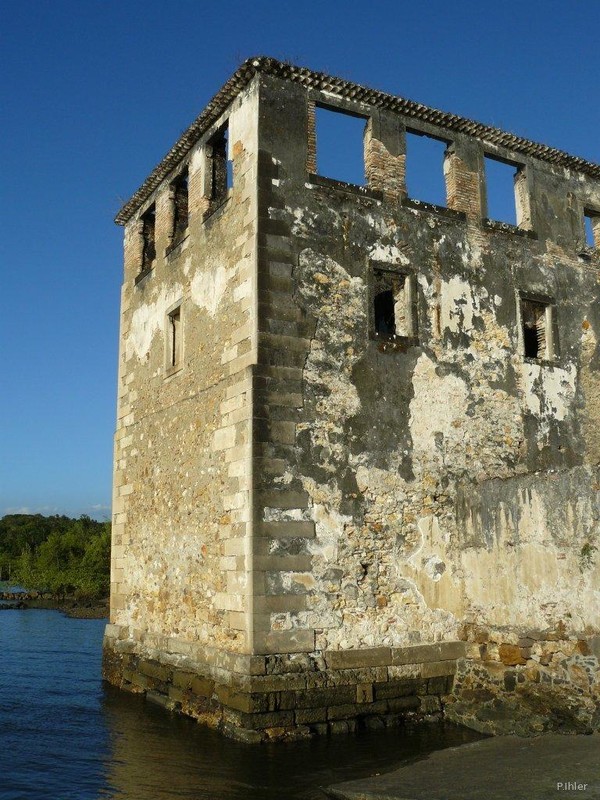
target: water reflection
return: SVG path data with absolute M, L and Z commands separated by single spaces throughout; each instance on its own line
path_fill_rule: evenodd
M 100 682 L 100 659 L 104 620 L 72 620 L 53 610 L 3 610 L 0 617 L 0 800 L 178 800 L 324 800 L 318 787 L 389 770 L 441 747 L 456 745 L 479 738 L 477 734 L 453 727 L 423 726 L 410 731 L 392 730 L 319 738 L 305 742 L 251 746 L 233 742 L 184 718 Z
M 325 796 L 318 787 L 394 769 L 402 763 L 413 761 L 436 749 L 461 744 L 479 738 L 477 734 L 453 726 L 421 725 L 409 730 L 394 729 L 318 738 L 306 742 L 278 743 L 254 746 L 233 742 L 185 718 L 170 714 L 138 697 L 125 694 L 106 686 L 102 711 L 111 734 L 112 752 L 107 765 L 108 786 L 101 796 L 115 800 L 192 798 L 198 800 L 280 800 L 287 797 L 308 800 L 323 800 Z
M 19 610 L 4 610 L 0 618 L 0 799 L 12 800 L 97 800 L 99 787 L 105 784 L 104 765 L 110 754 L 109 733 L 99 712 L 102 694 L 99 678 L 101 637 L 104 624 L 99 620 L 69 620 L 57 611 Z

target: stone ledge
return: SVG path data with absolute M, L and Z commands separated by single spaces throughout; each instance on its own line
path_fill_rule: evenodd
M 532 230 L 521 228 L 513 224 L 487 218 L 483 218 L 482 221 L 482 227 L 486 230 L 493 232 L 497 232 L 509 234 L 532 239 L 538 239 L 537 234 Z
M 325 651 L 323 654 L 329 669 L 342 669 L 356 667 L 410 665 L 419 665 L 431 662 L 440 662 L 454 660 L 465 657 L 466 651 L 466 644 L 462 641 L 451 641 L 402 647 L 382 648 L 373 648 L 343 651 Z
M 184 233 L 175 241 L 166 247 L 165 252 L 165 258 L 168 260 L 174 260 L 179 256 L 181 252 L 182 246 L 186 241 L 189 237 L 189 230 L 190 229 L 186 228 Z
M 108 624 L 106 627 L 104 645 L 123 653 L 130 652 L 137 652 L 141 658 L 151 659 L 160 652 L 160 662 L 168 666 L 181 667 L 182 660 L 188 662 L 196 669 L 203 669 L 217 668 L 241 675 L 264 675 L 266 670 L 265 656 L 231 652 L 209 645 L 181 640 L 174 637 L 157 636 L 141 631 L 132 631 L 125 625 Z
M 456 673 L 457 666 L 455 660 L 445 660 L 447 661 L 431 662 L 425 663 L 421 665 L 421 676 L 424 678 L 444 677 L 452 675 Z
M 257 492 L 255 501 L 257 506 L 281 509 L 290 509 L 307 508 L 309 503 L 309 497 L 307 492 L 301 490 L 297 491 L 283 488 L 284 489 L 266 489 Z M 290 426 L 290 438 L 295 436 L 295 428 L 294 423 L 283 423 Z M 282 439 L 282 435 L 277 428 L 272 435 L 276 434 Z M 273 429 L 277 423 L 272 423 L 271 428 Z
M 278 521 L 260 522 L 255 525 L 255 534 L 276 539 L 279 538 L 315 538 L 315 523 L 311 521 L 290 520 Z
M 317 186 L 336 190 L 349 193 L 357 196 L 374 200 L 381 202 L 384 199 L 383 192 L 368 187 L 337 180 L 313 173 L 308 173 L 308 183 Z
M 395 665 L 414 664 L 441 661 L 466 657 L 466 644 L 462 641 L 449 641 L 439 643 L 418 645 L 396 648 L 391 648 L 391 664 Z
M 154 267 L 154 263 L 150 266 L 145 268 L 138 273 L 135 278 L 134 281 L 135 286 L 140 285 L 143 280 L 149 275 L 153 272 Z
M 424 212 L 433 213 L 440 216 L 459 221 L 466 221 L 466 215 L 464 211 L 460 211 L 449 207 L 405 197 L 401 203 L 402 207 Z
M 253 605 L 254 613 L 259 614 L 272 613 L 293 612 L 305 610 L 307 606 L 307 594 L 284 594 L 282 595 L 255 595 Z
M 392 664 L 391 649 L 387 647 L 375 648 L 340 651 L 325 651 L 323 655 L 328 668 L 333 669 L 341 669 L 357 667 L 361 667 L 378 666 L 382 665 L 386 666 Z
M 314 651 L 315 637 L 314 630 L 293 630 L 271 631 L 264 633 L 256 633 L 254 642 L 255 648 L 266 654 L 289 653 L 309 653 Z

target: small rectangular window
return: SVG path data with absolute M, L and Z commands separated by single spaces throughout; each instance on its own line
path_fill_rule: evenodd
M 176 370 L 181 366 L 182 346 L 181 305 L 167 314 L 167 372 Z
M 555 329 L 555 307 L 550 303 L 525 297 L 520 297 L 522 346 L 525 358 L 540 360 L 552 360 L 558 356 L 557 335 Z
M 409 198 L 441 206 L 447 206 L 447 196 L 444 172 L 444 163 L 448 142 L 417 132 L 407 131 L 406 138 L 406 181 L 407 193 Z
M 141 272 L 145 272 L 152 269 L 156 257 L 155 236 L 155 220 L 156 216 L 154 203 L 142 216 L 142 232 L 143 242 Z
M 386 269 L 375 268 L 373 272 L 373 302 L 372 313 L 373 331 L 376 338 L 393 341 L 404 338 L 414 338 L 416 333 L 415 295 L 414 276 Z
M 315 109 L 316 143 L 316 168 L 319 175 L 343 182 L 361 186 L 365 184 L 364 137 L 367 119 L 344 111 L 322 107 L 317 105 Z
M 591 248 L 600 248 L 600 212 L 587 209 L 584 212 L 584 219 L 585 229 L 586 245 Z
M 173 230 L 172 234 L 173 242 L 177 242 L 186 232 L 188 225 L 189 208 L 188 181 L 188 171 L 186 168 L 177 178 L 172 184 L 173 194 Z

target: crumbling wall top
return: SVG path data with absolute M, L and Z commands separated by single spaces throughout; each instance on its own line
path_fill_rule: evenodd
M 215 120 L 252 79 L 256 74 L 266 74 L 303 85 L 308 89 L 330 92 L 349 100 L 363 103 L 376 108 L 385 108 L 411 118 L 432 124 L 504 147 L 518 153 L 586 174 L 596 179 L 600 178 L 600 165 L 557 149 L 448 112 L 441 111 L 413 101 L 354 83 L 350 81 L 264 56 L 248 58 L 215 95 L 202 112 L 177 141 L 140 187 L 119 211 L 115 218 L 117 224 L 124 225 L 141 205 L 194 145 Z

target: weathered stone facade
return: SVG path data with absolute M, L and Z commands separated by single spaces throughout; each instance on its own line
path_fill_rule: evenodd
M 485 731 L 597 728 L 600 687 L 599 659 L 600 375 L 600 166 L 488 127 L 318 73 L 259 57 L 244 63 L 116 218 L 125 228 L 125 272 L 122 301 L 118 428 L 116 433 L 111 622 L 105 636 L 105 677 L 247 740 L 351 729 L 361 720 L 373 725 L 441 713 Z M 366 184 L 355 187 L 318 174 L 315 105 L 363 117 Z M 406 130 L 446 141 L 444 208 L 406 197 Z M 515 166 L 516 226 L 488 220 L 484 163 L 486 156 Z M 596 241 L 586 244 L 584 217 L 589 216 Z

